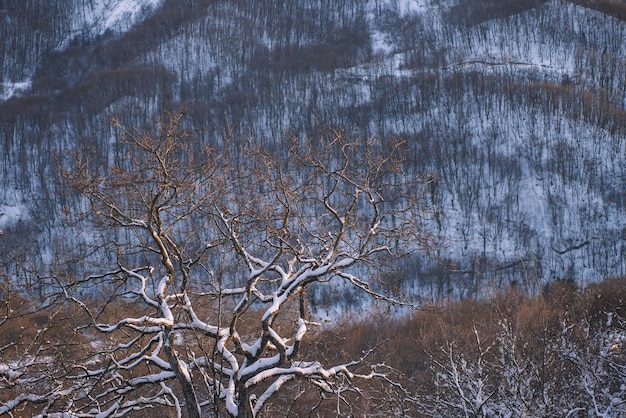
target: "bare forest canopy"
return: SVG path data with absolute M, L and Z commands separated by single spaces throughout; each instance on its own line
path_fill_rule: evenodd
M 530 297 L 516 289 L 507 289 L 490 300 L 467 300 L 440 307 L 432 306 L 405 318 L 392 318 L 383 311 L 375 312 L 371 317 L 349 316 L 331 329 L 315 328 L 302 340 L 301 356 L 320 360 L 320 364 L 344 364 L 367 355 L 355 373 L 367 372 L 373 364 L 379 376 L 366 380 L 344 375 L 333 381 L 334 393 L 326 392 L 320 382 L 297 378 L 288 383 L 258 410 L 258 417 L 295 416 L 401 416 L 405 417 L 504 416 L 510 415 L 540 417 L 585 416 L 621 417 L 625 411 L 626 347 L 624 301 L 626 290 L 624 277 L 606 280 L 580 290 L 573 282 L 556 282 L 545 288 L 539 296 Z M 66 365 L 87 362 L 94 370 L 101 359 L 121 357 L 123 350 L 114 353 L 115 344 L 127 342 L 120 331 L 103 341 L 94 340 L 95 331 L 80 327 L 89 319 L 77 305 L 36 305 L 17 296 L 6 305 L 14 313 L 2 323 L 1 354 L 8 364 L 3 365 L 0 398 L 0 412 L 12 409 L 14 416 L 35 416 L 43 410 L 50 416 L 67 416 L 57 412 L 72 409 L 86 416 L 90 406 L 102 416 L 146 416 L 175 417 L 183 414 L 171 401 L 181 391 L 171 379 L 162 388 L 147 378 L 142 382 L 137 373 L 143 372 L 155 379 L 157 367 L 145 363 L 131 372 L 119 368 L 117 379 L 101 380 L 101 387 L 86 384 L 77 391 L 63 390 L 78 382 Z M 119 315 L 132 315 L 136 310 L 132 303 L 110 304 L 100 317 L 104 321 Z M 103 387 L 118 390 L 127 396 L 116 406 L 92 395 Z M 175 349 L 197 349 L 195 337 L 184 341 L 177 333 Z M 225 409 L 214 410 L 209 401 L 204 407 L 205 416 L 226 416 Z M 248 313 L 241 332 L 249 332 L 258 313 Z M 282 332 L 288 327 L 285 321 L 275 325 Z M 199 378 L 198 394 L 206 389 Z M 80 394 L 91 393 L 92 403 Z M 116 399 L 113 390 L 109 390 L 109 398 Z M 163 398 L 150 397 L 159 393 Z
M 567 278 L 584 284 L 625 272 L 626 103 L 623 92 L 626 83 L 625 4 L 619 1 L 485 1 L 465 0 L 234 2 L 203 0 L 112 0 L 28 1 L 8 0 L 0 11 L 0 222 L 3 275 L 18 283 L 35 284 L 42 295 L 50 283 L 37 279 L 33 269 L 55 270 L 68 246 L 88 245 L 93 237 L 68 226 L 66 214 L 81 208 L 81 201 L 63 191 L 58 159 L 82 149 L 93 150 L 108 167 L 124 163 L 123 147 L 110 119 L 113 115 L 126 126 L 146 127 L 165 110 L 185 109 L 184 125 L 194 131 L 194 148 L 219 147 L 226 133 L 240 142 L 249 141 L 270 152 L 280 148 L 286 135 L 317 137 L 329 127 L 342 127 L 357 137 L 402 138 L 407 144 L 403 176 L 433 175 L 427 195 L 434 213 L 427 228 L 441 240 L 432 252 L 406 259 L 396 266 L 395 292 L 423 300 L 475 296 L 513 282 L 536 293 L 544 283 Z M 319 295 L 321 305 L 333 301 L 333 293 Z M 356 299 L 345 299 L 339 305 L 359 304 Z
M 617 0 L 309 0 L 281 1 L 157 0 L 8 0 L 0 3 L 0 417 L 116 417 L 435 416 L 624 416 L 626 412 L 626 283 L 626 2 Z
M 264 414 L 272 399 L 296 382 L 318 387 L 323 398 L 352 391 L 355 380 L 387 379 L 387 367 L 366 362 L 369 353 L 329 366 L 301 348 L 305 336 L 323 324 L 317 321 L 315 289 L 350 289 L 362 298 L 397 306 L 414 307 L 410 300 L 388 293 L 384 277 L 393 271 L 394 260 L 419 249 L 428 249 L 433 241 L 424 225 L 428 212 L 420 192 L 433 178 L 417 176 L 410 181 L 402 176 L 406 142 L 373 138 L 353 138 L 342 131 L 330 130 L 321 138 L 290 137 L 279 151 L 269 152 L 252 143 L 242 146 L 227 136 L 219 148 L 197 148 L 191 132 L 183 129 L 183 113 L 166 113 L 150 131 L 127 128 L 114 118 L 124 149 L 125 162 L 109 167 L 93 149 L 77 152 L 74 158 L 58 160 L 70 194 L 85 202 L 85 210 L 67 211 L 68 218 L 87 224 L 92 235 L 88 243 L 64 254 L 64 264 L 84 267 L 59 269 L 48 279 L 55 282 L 44 300 L 24 304 L 24 292 L 8 283 L 2 289 L 4 315 L 0 323 L 9 338 L 0 349 L 3 393 L 0 403 L 0 414 L 14 414 L 44 404 L 42 411 L 90 417 L 122 417 L 134 411 L 160 407 L 169 415 L 250 417 Z M 69 317 L 78 316 L 70 335 L 83 357 L 62 358 L 67 346 L 62 342 L 37 341 L 40 335 Z M 15 321 L 31 322 L 28 331 L 40 325 L 32 346 L 24 349 L 22 336 L 11 327 Z M 86 276 L 83 270 L 93 261 L 96 274 Z

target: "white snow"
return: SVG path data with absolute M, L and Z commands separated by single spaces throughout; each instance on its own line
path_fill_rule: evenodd
M 31 88 L 31 83 L 30 79 L 25 81 L 17 82 L 6 82 L 0 83 L 0 102 L 5 101 L 12 97 L 12 96 L 19 95 L 27 91 Z
M 87 4 L 82 4 L 79 10 L 76 10 L 75 17 L 71 31 L 72 35 L 60 46 L 61 49 L 67 46 L 74 36 L 81 34 L 84 36 L 96 36 L 101 35 L 108 31 L 116 33 L 121 33 L 128 30 L 147 16 L 150 12 L 155 10 L 163 4 L 164 0 L 96 0 Z
M 428 2 L 424 0 L 397 0 L 397 10 L 399 11 L 400 15 L 404 15 L 408 14 L 421 12 L 425 11 L 428 7 Z
M 425 12 L 434 6 L 429 5 L 428 0 L 387 0 L 385 8 L 390 8 L 397 11 L 398 15 L 402 17 L 408 15 Z M 392 38 L 394 35 L 377 29 L 374 24 L 370 28 L 372 47 L 373 51 L 387 55 L 392 54 L 395 48 Z M 371 1 L 369 4 L 370 11 L 368 14 L 368 18 L 371 23 L 374 19 L 375 21 L 373 9 L 381 6 Z
M 153 10 L 157 7 L 160 6 L 163 0 L 115 0 L 113 1 L 109 1 L 108 7 L 104 9 L 105 22 L 104 27 L 108 29 L 125 28 L 131 26 L 141 18 L 147 10 Z
M 13 205 L 0 205 L 0 229 L 4 229 L 11 226 L 15 225 L 19 221 L 25 221 L 30 219 L 30 215 L 27 208 L 23 205 L 19 204 Z

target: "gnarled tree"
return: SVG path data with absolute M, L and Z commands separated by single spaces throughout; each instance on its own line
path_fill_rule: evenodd
M 395 140 L 357 139 L 336 130 L 317 139 L 288 138 L 275 153 L 226 140 L 219 147 L 197 150 L 197 142 L 182 128 L 183 114 L 168 114 L 157 123 L 153 133 L 127 129 L 115 120 L 123 161 L 111 168 L 84 154 L 65 175 L 70 185 L 87 200 L 97 227 L 117 234 L 117 240 L 93 253 L 90 257 L 114 258 L 115 268 L 63 286 L 67 297 L 80 305 L 92 322 L 86 331 L 95 344 L 80 366 L 67 373 L 70 380 L 83 382 L 59 408 L 81 416 L 121 416 L 131 411 L 152 407 L 170 407 L 173 414 L 194 417 L 210 415 L 254 416 L 261 412 L 272 396 L 293 380 L 307 381 L 323 393 L 340 397 L 343 389 L 336 387 L 357 378 L 370 379 L 383 374 L 373 365 L 365 374 L 354 371 L 363 358 L 337 365 L 323 365 L 318 359 L 305 357 L 300 349 L 312 321 L 307 309 L 308 289 L 314 286 L 336 286 L 339 292 L 351 289 L 391 303 L 402 302 L 391 297 L 379 279 L 398 255 L 425 247 L 430 242 L 423 226 L 425 211 L 420 199 L 425 178 L 405 178 L 402 173 L 403 143 Z M 107 297 L 80 296 L 89 283 L 115 288 Z

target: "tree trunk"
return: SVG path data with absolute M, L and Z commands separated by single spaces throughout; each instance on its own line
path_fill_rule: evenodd
M 246 389 L 244 384 L 240 384 L 238 392 L 238 418 L 253 418 L 254 414 L 250 400 Z
M 164 345 L 164 350 L 167 356 L 169 362 L 181 386 L 181 388 L 185 401 L 185 406 L 188 418 L 201 418 L 201 411 L 197 399 L 194 387 L 189 374 L 187 370 L 183 370 L 183 366 L 178 358 L 177 354 L 171 345 L 171 330 L 166 330 L 166 342 Z

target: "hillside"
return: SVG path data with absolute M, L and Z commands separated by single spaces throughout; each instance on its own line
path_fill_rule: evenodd
M 9 0 L 0 12 L 0 220 L 3 276 L 35 280 L 16 260 L 51 269 L 69 249 L 92 238 L 68 227 L 65 216 L 68 208 L 81 208 L 80 200 L 64 193 L 57 162 L 78 149 L 93 149 L 110 167 L 125 158 L 109 117 L 116 116 L 126 125 L 142 127 L 164 109 L 185 108 L 186 125 L 195 129 L 197 143 L 219 145 L 225 132 L 272 150 L 285 132 L 315 136 L 326 126 L 346 127 L 357 135 L 406 138 L 409 147 L 404 176 L 431 172 L 436 178 L 428 197 L 433 213 L 429 228 L 440 237 L 436 251 L 403 262 L 396 291 L 427 299 L 473 296 L 512 282 L 532 290 L 557 279 L 572 279 L 585 284 L 603 277 L 625 275 L 626 237 L 626 94 L 626 7 L 622 1 L 568 1 L 384 0 L 332 2 L 324 0 L 237 2 L 210 0 L 37 0 L 29 1 Z

